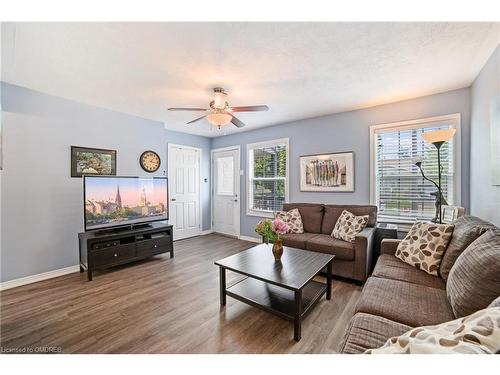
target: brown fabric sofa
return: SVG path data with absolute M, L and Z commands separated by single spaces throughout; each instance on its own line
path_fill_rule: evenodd
M 439 277 L 430 275 L 414 267 L 403 262 L 394 256 L 399 240 L 383 239 L 381 246 L 381 254 L 371 276 L 366 283 L 356 306 L 354 315 L 351 319 L 346 331 L 340 353 L 361 353 L 368 349 L 380 347 L 391 337 L 398 336 L 415 327 L 442 323 L 462 316 L 455 315 L 449 298 L 450 292 L 446 282 L 451 282 L 446 272 L 446 280 L 441 274 Z M 457 220 L 454 231 L 446 252 L 452 251 L 455 263 L 446 265 L 446 270 L 460 267 L 475 268 L 475 263 L 480 263 L 480 248 L 476 249 L 472 242 L 490 231 L 498 231 L 495 226 L 476 217 L 466 216 Z M 491 245 L 497 253 L 495 266 L 500 276 L 500 234 Z M 496 292 L 500 296 L 499 280 L 492 280 Z M 470 248 L 471 249 L 461 261 L 457 261 L 458 256 Z M 475 297 L 474 302 L 479 302 L 486 307 L 490 300 L 477 300 Z M 478 296 L 483 292 L 480 290 L 468 291 L 473 295 Z M 466 289 L 474 288 L 474 285 L 468 285 Z M 468 258 L 465 264 L 464 258 Z
M 367 279 L 372 260 L 374 232 L 377 220 L 377 207 L 361 205 L 331 205 L 304 203 L 288 203 L 283 205 L 283 209 L 287 211 L 297 208 L 301 215 L 304 228 L 304 234 L 287 234 L 283 236 L 283 243 L 287 246 L 336 255 L 333 267 L 333 274 L 363 282 Z M 335 225 L 343 210 L 347 210 L 357 216 L 364 215 L 369 215 L 369 219 L 366 227 L 356 238 L 354 243 L 347 242 L 333 238 L 331 234 Z

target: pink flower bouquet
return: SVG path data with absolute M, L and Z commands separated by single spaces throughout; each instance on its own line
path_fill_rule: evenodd
M 289 226 L 281 219 L 278 218 L 272 221 L 272 229 L 277 235 L 278 240 L 279 238 L 279 236 L 285 234 L 289 231 Z
M 272 220 L 267 219 L 259 222 L 254 230 L 263 237 L 265 243 L 269 243 L 269 241 L 275 241 L 280 239 L 280 235 L 287 233 L 289 231 L 289 227 L 284 221 L 280 219 L 276 219 Z

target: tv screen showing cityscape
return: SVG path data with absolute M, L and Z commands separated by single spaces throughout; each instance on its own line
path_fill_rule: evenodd
M 84 176 L 85 230 L 92 230 L 134 224 L 151 221 L 168 220 L 168 186 L 166 177 L 147 178 L 131 177 L 110 177 Z

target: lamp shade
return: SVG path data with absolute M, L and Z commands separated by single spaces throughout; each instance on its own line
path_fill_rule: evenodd
M 217 109 L 224 109 L 226 106 L 226 96 L 227 94 L 222 91 L 216 91 L 214 97 L 214 107 Z
M 422 133 L 422 138 L 427 142 L 433 144 L 433 143 L 442 142 L 446 142 L 453 138 L 454 134 L 455 134 L 456 130 L 455 128 L 451 128 L 447 129 L 437 130 Z
M 216 113 L 211 113 L 207 116 L 207 120 L 212 124 L 220 127 L 227 124 L 231 121 L 232 117 L 230 114 L 226 113 L 214 112 Z

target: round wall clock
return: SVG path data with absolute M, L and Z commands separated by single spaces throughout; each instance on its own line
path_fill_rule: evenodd
M 140 164 L 144 171 L 151 173 L 156 171 L 159 169 L 161 162 L 160 156 L 155 152 L 150 150 L 146 151 L 144 151 L 141 155 L 139 160 Z

